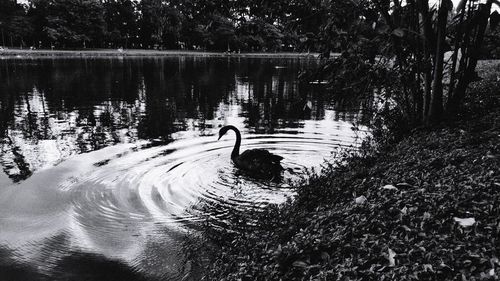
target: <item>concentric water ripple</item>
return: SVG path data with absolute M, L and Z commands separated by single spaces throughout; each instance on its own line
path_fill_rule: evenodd
M 279 204 L 292 197 L 294 192 L 289 183 L 300 179 L 309 168 L 318 168 L 323 162 L 325 156 L 342 147 L 355 145 L 354 133 L 342 134 L 340 129 L 329 134 L 314 132 L 301 134 L 281 133 L 271 135 L 245 134 L 241 149 L 264 148 L 285 158 L 282 163 L 285 169 L 282 182 L 256 180 L 237 170 L 231 162 L 230 154 L 234 144 L 234 135 L 229 135 L 217 142 L 215 135 L 181 139 L 165 145 L 153 145 L 148 142 L 118 145 L 71 158 L 55 167 L 41 171 L 20 184 L 14 184 L 1 191 L 0 202 L 0 242 L 9 246 L 18 260 L 27 260 L 38 265 L 41 272 L 52 272 L 70 252 L 94 253 L 105 257 L 126 261 L 134 268 L 141 271 L 154 266 L 157 276 L 176 276 L 181 268 L 175 255 L 163 255 L 161 249 L 167 247 L 175 253 L 181 253 L 180 240 L 193 223 L 206 220 L 221 227 L 230 222 L 226 220 L 232 212 L 243 212 L 250 209 L 258 210 L 270 204 Z M 158 268 L 150 262 L 153 255 L 172 266 Z
M 226 210 L 243 210 L 249 208 L 260 208 L 270 203 L 282 203 L 294 193 L 288 186 L 288 182 L 299 179 L 308 168 L 315 167 L 322 163 L 324 156 L 343 144 L 338 141 L 322 139 L 320 136 L 308 137 L 286 134 L 276 135 L 254 135 L 244 140 L 244 149 L 264 148 L 284 157 L 283 164 L 285 169 L 283 182 L 279 183 L 268 181 L 256 180 L 240 172 L 234 167 L 229 158 L 234 140 L 230 139 L 218 142 L 212 137 L 200 137 L 193 140 L 181 140 L 169 145 L 140 149 L 130 153 L 119 153 L 94 163 L 96 168 L 77 178 L 72 180 L 70 185 L 64 183 L 64 189 L 70 192 L 75 215 L 82 224 L 96 223 L 89 216 L 95 214 L 99 216 L 98 220 L 105 221 L 107 230 L 120 227 L 125 222 L 153 222 L 176 223 L 203 219 L 206 214 L 200 213 L 200 208 L 192 208 L 206 203 L 224 206 Z M 218 216 L 222 221 L 225 215 L 218 212 Z

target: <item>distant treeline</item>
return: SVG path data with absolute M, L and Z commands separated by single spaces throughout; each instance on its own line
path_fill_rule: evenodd
M 323 0 L 298 1 L 294 0 L 272 0 L 267 1 L 245 0 L 59 0 L 30 0 L 25 4 L 20 4 L 13 0 L 0 0 L 0 45 L 10 47 L 59 48 L 115 48 L 178 49 L 223 51 L 317 51 L 321 49 L 320 43 L 321 29 L 328 12 Z

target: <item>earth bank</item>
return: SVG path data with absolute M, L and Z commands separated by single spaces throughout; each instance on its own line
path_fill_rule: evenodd
M 377 149 L 369 149 L 360 155 L 351 155 L 338 166 L 330 163 L 319 176 L 312 176 L 308 182 L 297 187 L 297 195 L 293 202 L 278 206 L 271 206 L 262 212 L 233 214 L 231 228 L 205 229 L 204 238 L 195 245 L 190 246 L 193 260 L 200 256 L 213 256 L 205 261 L 204 280 L 498 280 L 500 276 L 500 138 L 500 61 L 486 61 L 481 63 L 478 71 L 483 80 L 472 84 L 466 104 L 459 118 L 436 127 L 415 130 L 400 141 Z

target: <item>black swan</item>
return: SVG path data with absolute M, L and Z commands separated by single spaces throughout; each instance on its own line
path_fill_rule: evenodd
M 236 141 L 233 150 L 231 154 L 231 158 L 236 167 L 254 177 L 270 179 L 277 179 L 280 175 L 283 168 L 279 162 L 284 158 L 282 157 L 271 153 L 264 149 L 255 149 L 247 150 L 240 154 L 239 151 L 241 143 L 241 135 L 239 130 L 235 127 L 230 125 L 221 128 L 219 132 L 219 139 L 230 130 L 233 130 L 236 134 Z

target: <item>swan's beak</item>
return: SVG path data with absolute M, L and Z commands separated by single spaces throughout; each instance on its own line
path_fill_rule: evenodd
M 221 140 L 219 139 L 223 136 L 221 135 L 219 135 L 218 140 Z

